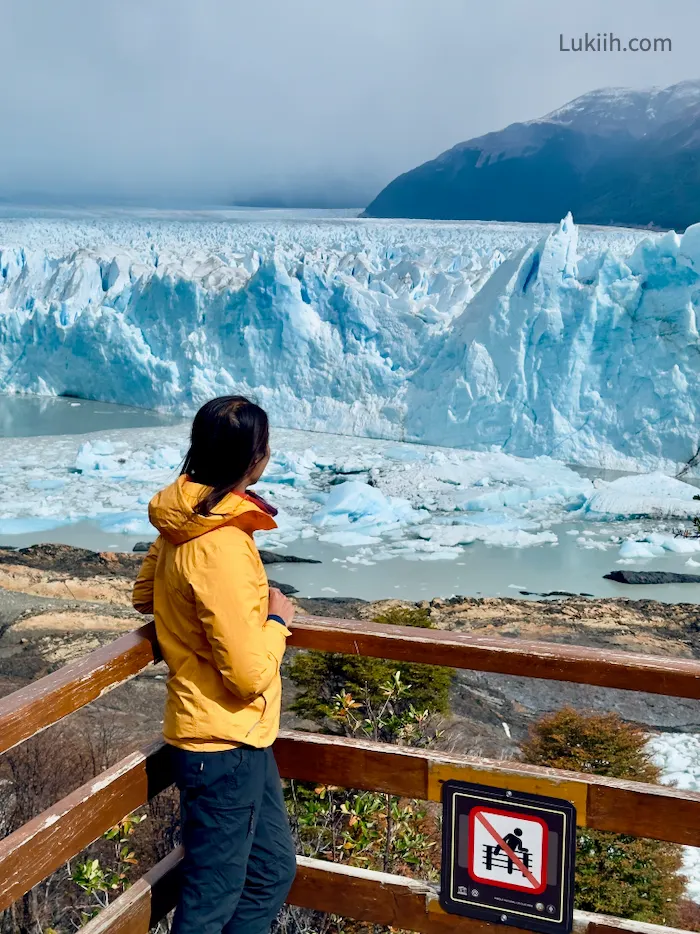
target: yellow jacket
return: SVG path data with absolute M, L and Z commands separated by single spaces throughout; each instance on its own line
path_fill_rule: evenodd
M 252 536 L 255 530 L 277 528 L 273 518 L 252 501 L 232 493 L 218 504 L 215 515 L 201 517 L 193 511 L 206 489 L 182 476 L 176 482 L 155 496 L 149 507 L 149 518 L 160 534 L 146 556 L 133 590 L 133 606 L 142 613 L 154 613 L 158 641 L 169 671 L 163 731 L 166 742 L 187 750 L 220 751 L 242 743 L 262 748 L 272 744 L 278 732 L 281 700 L 280 666 L 290 631 L 278 622 L 268 618 L 268 580 Z

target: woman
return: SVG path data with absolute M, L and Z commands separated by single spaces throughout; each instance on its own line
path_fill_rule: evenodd
M 270 589 L 252 534 L 258 529 L 276 529 L 275 510 L 247 489 L 260 479 L 270 458 L 268 420 L 264 411 L 243 397 L 216 398 L 202 407 L 193 421 L 190 446 L 179 479 L 152 499 L 148 517 L 161 534 L 148 552 L 134 588 L 133 605 L 141 612 L 154 614 L 159 645 L 170 670 L 163 734 L 171 749 L 175 780 L 181 792 L 184 857 L 181 887 L 172 932 L 179 934 L 266 934 L 288 893 L 295 873 L 294 848 L 271 744 L 278 733 L 281 695 L 280 666 L 294 614 L 293 605 L 277 589 Z

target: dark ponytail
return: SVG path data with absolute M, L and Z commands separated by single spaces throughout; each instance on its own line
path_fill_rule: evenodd
M 245 477 L 265 456 L 268 450 L 269 434 L 268 418 L 263 409 L 241 396 L 227 396 L 213 399 L 200 408 L 194 419 L 191 432 L 191 444 L 184 461 L 181 473 L 193 481 L 213 489 L 197 505 L 195 511 L 202 516 L 210 515 L 218 503 L 238 486 Z

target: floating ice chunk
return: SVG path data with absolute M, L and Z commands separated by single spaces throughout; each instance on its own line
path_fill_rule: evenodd
M 689 555 L 696 554 L 700 549 L 700 538 L 687 538 L 682 535 L 670 535 L 665 532 L 654 532 L 644 536 L 644 541 L 650 542 L 654 545 L 660 545 L 666 551 L 670 551 L 677 555 Z
M 543 531 L 532 533 L 519 528 L 509 528 L 473 525 L 440 526 L 424 526 L 418 529 L 418 533 L 421 538 L 428 540 L 435 545 L 447 547 L 454 547 L 458 545 L 468 545 L 478 541 L 487 545 L 514 548 L 519 548 L 558 543 L 557 535 L 550 531 Z
M 154 530 L 144 513 L 122 513 L 122 514 L 103 516 L 98 518 L 99 525 L 105 532 L 118 534 L 149 535 L 153 534 Z
M 665 533 L 656 532 L 645 536 L 643 540 L 662 547 L 666 551 L 678 554 L 692 554 L 700 552 L 700 539 L 681 536 L 677 536 Z
M 659 532 L 656 532 L 626 540 L 620 548 L 620 555 L 624 558 L 645 558 L 660 557 L 667 553 L 682 554 L 680 555 L 700 553 L 700 539 L 688 538 Z
M 158 448 L 154 451 L 151 458 L 151 466 L 157 469 L 174 469 L 179 467 L 183 460 L 183 452 L 179 449 L 171 446 Z
M 594 541 L 588 538 L 582 536 L 577 539 L 577 544 L 582 548 L 586 550 L 594 550 L 605 551 L 611 547 L 611 543 L 602 542 L 598 541 Z
M 404 556 L 405 560 L 414 561 L 427 561 L 454 560 L 462 554 L 461 550 L 446 548 L 440 548 L 440 551 L 428 552 L 420 552 L 408 553 Z
M 103 469 L 111 469 L 115 466 L 115 462 L 112 456 L 115 452 L 115 447 L 113 443 L 106 441 L 87 441 L 80 446 L 75 462 L 75 467 L 84 472 Z
M 700 502 L 693 499 L 697 492 L 696 487 L 660 473 L 623 477 L 601 486 L 588 499 L 584 508 L 589 513 L 607 517 L 624 518 L 687 518 L 700 515 Z
M 429 526 L 421 528 L 418 533 L 421 538 L 437 546 L 452 547 L 460 545 L 468 545 L 478 540 L 479 533 L 476 527 L 463 525 L 459 526 L 439 527 Z
M 317 465 L 305 453 L 297 456 L 278 453 L 274 455 L 267 467 L 264 477 L 266 484 L 286 484 L 294 486 L 308 483 L 310 471 Z
M 318 536 L 318 540 L 325 543 L 338 545 L 344 547 L 353 547 L 376 544 L 382 541 L 380 537 L 360 533 L 351 531 L 338 531 L 336 532 L 326 533 Z
M 318 527 L 359 525 L 368 528 L 394 527 L 398 524 L 420 521 L 423 515 L 412 507 L 407 500 L 396 497 L 387 497 L 378 489 L 360 481 L 347 481 L 334 487 L 326 497 L 324 506 L 312 518 L 312 522 Z
M 688 566 L 695 567 L 700 567 L 700 562 L 697 561 L 692 558 L 689 558 L 686 562 L 687 567 Z
M 462 549 L 447 546 L 442 542 L 434 542 L 429 540 L 413 539 L 406 539 L 392 547 L 392 553 L 407 560 L 454 560 L 463 554 Z
M 350 556 L 346 559 L 348 563 L 366 566 L 373 566 L 376 562 L 370 558 L 371 553 L 369 549 L 362 549 L 357 555 Z M 348 570 L 356 570 L 356 568 L 351 568 Z
M 665 554 L 663 546 L 653 544 L 648 542 L 643 542 L 632 540 L 628 540 L 622 543 L 619 553 L 622 559 L 649 559 L 662 556 Z
M 34 489 L 47 491 L 61 489 L 66 486 L 67 480 L 58 478 L 47 478 L 45 479 L 37 479 L 29 481 L 29 488 Z

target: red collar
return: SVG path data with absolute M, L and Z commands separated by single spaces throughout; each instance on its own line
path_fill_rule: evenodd
M 247 491 L 242 497 L 253 503 L 270 516 L 273 517 L 277 515 L 278 511 L 275 507 L 268 503 L 257 494 L 251 491 Z

